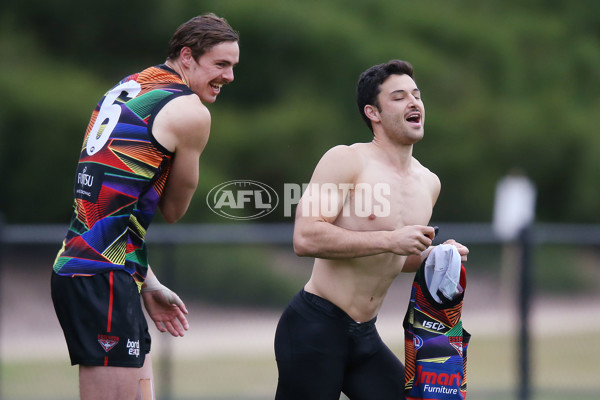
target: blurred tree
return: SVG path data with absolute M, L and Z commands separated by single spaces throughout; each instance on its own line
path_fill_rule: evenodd
M 93 105 L 108 87 L 127 74 L 164 60 L 167 39 L 178 24 L 195 15 L 210 11 L 225 17 L 241 34 L 241 60 L 234 84 L 225 88 L 214 106 L 212 136 L 201 162 L 201 183 L 185 222 L 226 222 L 210 213 L 204 199 L 210 188 L 228 179 L 256 179 L 280 190 L 285 182 L 307 183 L 317 160 L 330 146 L 371 140 L 371 134 L 360 119 L 355 104 L 355 85 L 360 73 L 373 64 L 399 58 L 412 61 L 427 110 L 426 137 L 415 149 L 415 156 L 441 177 L 443 188 L 433 219 L 444 221 L 490 221 L 496 181 L 515 166 L 525 171 L 538 185 L 538 220 L 600 222 L 597 211 L 600 139 L 595 132 L 599 122 L 600 7 L 596 2 L 530 1 L 428 1 L 400 4 L 392 0 L 279 1 L 206 0 L 199 4 L 192 0 L 107 2 L 93 6 L 71 0 L 55 3 L 32 0 L 0 4 L 0 64 L 4 72 L 0 77 L 0 168 L 4 177 L 0 208 L 11 222 L 66 222 L 69 214 L 73 169 L 78 148 Z M 272 213 L 269 220 L 282 220 L 282 214 Z

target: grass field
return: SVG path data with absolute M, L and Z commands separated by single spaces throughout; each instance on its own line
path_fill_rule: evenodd
M 171 399 L 226 400 L 232 399 L 251 400 L 272 399 L 277 379 L 276 368 L 272 354 L 236 357 L 229 355 L 192 359 L 174 360 L 174 366 L 170 373 L 172 380 L 170 384 Z M 593 332 L 582 335 L 567 334 L 537 338 L 533 341 L 532 373 L 533 377 L 532 400 L 590 400 L 599 398 L 600 392 L 599 368 L 597 362 L 600 358 L 600 347 L 596 345 Z M 518 378 L 516 367 L 517 363 L 513 338 L 498 336 L 474 337 L 469 348 L 468 373 L 469 385 L 468 398 L 479 400 L 503 400 L 516 399 Z M 77 399 L 77 368 L 68 366 L 66 360 L 54 361 L 23 361 L 3 362 L 0 370 L 2 399 L 19 400 L 58 399 L 66 400 Z M 161 360 L 154 360 L 159 398 L 166 399 L 169 388 L 163 381 L 168 375 L 161 369 Z M 396 354 L 401 354 L 402 348 L 395 348 Z
M 280 311 L 211 308 L 203 304 L 188 304 L 191 329 L 185 338 L 165 341 L 152 325 L 154 364 L 158 398 L 162 400 L 254 400 L 273 399 L 277 380 L 272 341 Z M 65 343 L 51 305 L 47 275 L 34 270 L 4 267 L 4 276 L 11 279 L 0 280 L 0 400 L 74 400 L 78 398 L 78 370 L 69 365 Z M 597 339 L 600 334 L 600 323 L 596 318 L 600 303 L 600 290 L 590 297 L 575 296 L 547 298 L 537 297 L 531 314 L 532 342 L 532 400 L 600 400 L 600 346 Z M 516 400 L 518 381 L 514 304 L 504 301 L 497 278 L 484 280 L 471 280 L 463 312 L 465 326 L 472 335 L 468 356 L 468 398 L 478 400 Z M 403 359 L 401 324 L 412 278 L 401 279 L 389 294 L 377 326 L 385 342 Z M 173 353 L 173 367 L 166 370 L 160 356 L 170 349 Z M 597 280 L 597 275 L 590 275 L 589 281 Z

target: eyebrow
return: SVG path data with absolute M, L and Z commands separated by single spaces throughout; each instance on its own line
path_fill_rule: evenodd
M 213 61 L 215 62 L 213 63 L 220 64 L 232 65 L 234 66 L 238 64 L 238 62 L 234 62 L 224 59 L 218 59 Z
M 400 90 L 395 90 L 390 93 L 390 95 L 401 94 L 407 93 L 407 91 L 402 89 L 398 89 Z M 420 89 L 416 88 L 410 91 L 412 93 L 420 93 Z

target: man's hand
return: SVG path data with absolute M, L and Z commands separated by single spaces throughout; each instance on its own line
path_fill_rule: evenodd
M 469 252 L 469 249 L 465 246 L 457 242 L 453 239 L 449 239 L 444 242 L 444 244 L 447 244 L 454 245 L 457 249 L 461 258 L 461 262 L 467 262 L 467 256 Z
M 185 316 L 188 312 L 184 304 L 177 294 L 172 291 L 161 284 L 159 288 L 155 287 L 149 290 L 142 290 L 142 297 L 146 310 L 160 332 L 168 332 L 174 337 L 184 336 L 184 331 L 189 329 L 189 324 Z
M 391 251 L 399 255 L 421 255 L 422 252 L 428 249 L 431 245 L 435 235 L 434 228 L 429 226 L 413 225 L 406 226 L 393 232 L 392 239 L 393 243 L 392 244 Z

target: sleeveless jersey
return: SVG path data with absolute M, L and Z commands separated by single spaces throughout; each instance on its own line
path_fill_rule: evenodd
M 442 300 L 441 304 L 437 303 L 430 293 L 426 281 L 424 271 L 425 261 L 416 273 L 412 287 L 410 301 L 403 324 L 405 336 L 405 395 L 407 400 L 462 400 L 466 399 L 467 383 L 466 369 L 467 359 L 467 351 L 470 335 L 462 326 L 461 317 L 464 291 L 451 300 L 438 293 Z M 461 265 L 460 283 L 462 288 L 466 287 L 466 269 Z
M 77 168 L 74 190 L 74 209 L 69 228 L 53 267 L 57 274 L 67 276 L 86 276 L 113 270 L 123 270 L 131 274 L 140 287 L 145 278 L 148 266 L 145 234 L 153 217 L 168 176 L 172 154 L 157 142 L 152 133 L 153 119 L 166 103 L 176 97 L 193 93 L 177 73 L 164 65 L 159 65 L 127 77 L 106 93 L 94 110 L 87 128 Z

